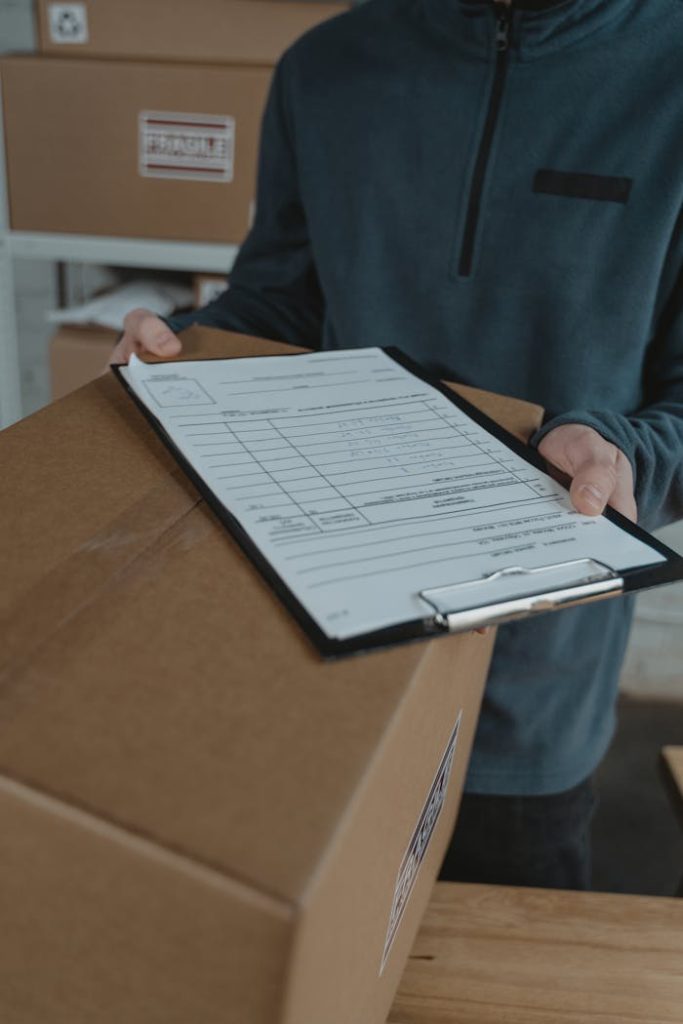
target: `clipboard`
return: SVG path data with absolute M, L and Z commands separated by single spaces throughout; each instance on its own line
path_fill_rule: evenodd
M 116 365 L 111 370 L 210 507 L 264 577 L 325 659 L 366 652 L 378 648 L 475 629 L 575 606 L 669 583 L 683 578 L 683 557 L 609 507 L 603 516 L 659 555 L 662 560 L 649 565 L 616 569 L 595 558 L 578 558 L 530 568 L 512 562 L 491 573 L 456 583 L 420 588 L 415 595 L 424 611 L 416 618 L 344 638 L 331 636 L 319 624 L 269 560 L 233 511 L 220 499 L 186 457 L 146 402 L 141 400 L 124 376 L 126 366 Z M 531 466 L 547 475 L 542 457 L 394 347 L 381 350 L 411 374 L 439 392 L 468 417 Z M 202 363 L 240 362 L 243 358 L 254 359 L 299 360 L 305 353 L 202 360 Z M 182 366 L 186 360 L 173 360 L 155 366 Z

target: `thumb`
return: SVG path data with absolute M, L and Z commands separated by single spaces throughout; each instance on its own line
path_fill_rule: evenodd
M 594 516 L 602 513 L 615 490 L 617 483 L 617 473 L 614 465 L 604 461 L 599 461 L 591 459 L 579 465 L 573 478 L 570 489 L 570 497 L 575 508 L 581 513 Z
M 182 349 L 181 341 L 159 317 L 151 315 L 144 318 L 139 325 L 137 335 L 137 340 L 143 351 L 163 357 L 169 357 L 179 354 Z

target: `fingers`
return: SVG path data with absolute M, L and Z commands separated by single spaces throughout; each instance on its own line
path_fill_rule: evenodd
M 147 354 L 168 358 L 178 355 L 182 349 L 181 341 L 160 318 L 148 310 L 136 309 L 127 314 L 124 320 L 124 333 L 112 352 L 109 363 L 127 363 L 134 352 L 142 355 Z
M 140 345 L 141 350 L 161 357 L 170 357 L 178 354 L 182 347 L 179 339 L 160 318 L 152 314 L 148 314 L 138 322 L 134 341 Z
M 608 505 L 633 521 L 637 521 L 637 509 L 634 493 L 634 482 L 631 464 L 622 451 L 606 440 L 592 428 L 577 424 L 565 424 L 549 432 L 539 446 L 539 452 L 555 467 L 572 478 L 570 489 L 570 496 L 575 508 L 582 514 L 594 516 L 601 514 Z

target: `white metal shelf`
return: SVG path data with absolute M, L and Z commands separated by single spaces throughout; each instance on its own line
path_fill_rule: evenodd
M 6 179 L 6 164 L 4 146 L 4 128 L 2 114 L 2 95 L 0 89 L 0 428 L 9 425 L 21 417 L 21 399 L 14 286 L 13 263 L 9 245 L 9 212 Z
M 231 268 L 238 250 L 237 245 L 176 241 L 47 233 L 9 232 L 6 237 L 11 257 L 19 259 L 34 259 L 105 264 L 109 265 L 186 271 L 227 273 Z

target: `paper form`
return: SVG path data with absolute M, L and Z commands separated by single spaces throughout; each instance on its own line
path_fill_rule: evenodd
M 590 557 L 617 570 L 661 563 L 665 557 L 603 517 L 585 517 L 574 511 L 565 490 L 543 472 L 530 465 L 435 388 L 414 375 L 379 348 L 284 356 L 147 364 L 134 357 L 121 374 L 219 500 L 235 516 L 293 594 L 329 638 L 344 639 L 431 615 L 419 591 L 482 579 L 517 565 L 529 569 Z M 525 584 L 506 577 L 501 583 L 507 597 Z M 464 587 L 462 608 L 473 598 Z

